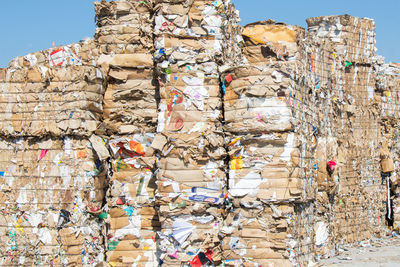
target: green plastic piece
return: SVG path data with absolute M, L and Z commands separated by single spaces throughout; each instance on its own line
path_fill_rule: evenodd
M 119 243 L 119 241 L 112 241 L 114 242 L 110 242 L 108 245 L 108 250 L 111 251 L 115 250 L 117 246 Z
M 103 219 L 107 219 L 108 215 L 108 213 L 104 212 L 100 214 L 99 213 L 98 218 Z

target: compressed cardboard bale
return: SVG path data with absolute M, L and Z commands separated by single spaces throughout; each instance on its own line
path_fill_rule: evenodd
M 90 142 L 79 137 L 60 137 L 6 139 L 2 138 L 0 142 L 2 185 L 0 199 L 1 205 L 4 212 L 1 218 L 1 238 L 4 244 L 8 244 L 2 250 L 2 264 L 10 266 L 21 264 L 49 265 L 51 262 L 68 266 L 81 266 L 103 262 L 104 257 L 103 220 L 97 216 L 101 211 L 106 186 L 104 168 Z
M 113 136 L 108 142 L 110 148 L 112 152 L 112 167 L 113 173 L 110 179 L 110 185 L 111 193 L 109 201 L 115 205 L 114 198 L 124 197 L 125 202 L 132 203 L 132 205 L 141 204 L 150 204 L 154 199 L 155 182 L 153 172 L 155 161 L 154 149 L 151 146 L 154 139 L 154 134 L 148 133 L 146 134 L 137 134 L 130 136 Z
M 155 35 L 155 57 L 163 69 L 168 69 L 168 66 L 175 64 L 185 64 L 205 62 L 217 62 L 222 65 L 228 62 L 243 62 L 242 58 L 240 54 L 240 48 L 238 44 L 242 42 L 241 36 L 239 36 L 238 15 L 230 1 L 220 1 L 211 3 L 207 1 L 196 0 L 187 2 L 155 1 L 155 25 L 154 29 Z M 228 52 L 233 50 L 233 54 Z M 222 57 L 225 53 L 226 57 Z
M 341 244 L 346 244 L 363 241 L 370 238 L 372 233 L 368 224 L 368 223 L 355 219 L 355 216 L 359 216 L 362 218 L 368 216 L 367 207 L 363 207 L 366 196 L 359 194 L 360 195 L 342 196 L 341 197 L 337 204 L 336 202 L 335 209 L 335 219 L 334 228 L 337 234 L 335 237 L 336 241 L 334 242 Z M 347 224 L 346 221 L 350 221 L 352 223 Z
M 126 205 L 121 205 L 118 207 L 114 207 L 109 210 L 109 219 L 110 227 L 107 234 L 108 238 L 107 255 L 107 262 L 116 266 L 126 266 L 126 264 L 136 264 L 139 266 L 157 266 L 159 261 L 156 252 L 156 234 L 160 228 L 160 224 L 156 210 L 152 207 L 145 207 Z
M 220 97 L 220 93 L 217 79 L 204 79 L 187 75 L 178 75 L 172 74 L 172 78 L 177 80 L 175 82 L 171 81 L 171 85 L 164 84 L 160 90 L 161 101 L 159 106 L 158 123 L 157 131 L 165 133 L 184 132 L 203 132 L 209 129 L 212 131 L 219 126 L 222 118 L 222 101 Z
M 104 77 L 102 71 L 98 68 L 90 66 L 78 66 L 54 67 L 48 68 L 38 65 L 33 67 L 7 69 L 6 78 L 0 83 L 4 107 L 0 110 L 2 135 L 11 137 L 22 136 L 63 135 L 90 136 L 97 128 L 101 118 L 104 89 Z
M 211 3 L 207 1 L 192 1 L 186 2 L 182 1 L 178 2 L 174 1 L 166 1 L 163 0 L 159 1 L 155 1 L 155 9 L 157 10 L 155 20 L 155 34 L 158 35 L 165 33 L 182 36 L 191 36 L 200 37 L 209 36 L 222 37 L 222 29 L 223 21 L 227 19 L 224 5 L 226 1 Z
M 112 155 L 112 175 L 110 179 L 106 211 L 108 215 L 107 248 L 107 262 L 116 266 L 125 266 L 128 264 L 136 264 L 139 266 L 157 266 L 159 261 L 156 252 L 156 234 L 160 227 L 160 223 L 154 201 L 155 192 L 156 188 L 154 170 L 156 158 L 152 146 L 154 142 L 154 134 L 148 133 L 146 134 L 138 134 L 127 136 L 114 136 L 107 141 Z
M 151 52 L 153 46 L 152 29 L 154 19 L 152 17 L 153 6 L 152 1 L 148 1 L 144 2 L 128 0 L 120 0 L 118 1 L 112 1 L 108 2 L 104 1 L 99 2 L 95 2 L 96 23 L 98 27 L 95 34 L 95 39 L 102 54 L 130 54 L 140 52 Z
M 149 49 L 152 49 L 152 45 L 151 30 L 145 28 L 146 26 L 141 27 L 140 23 L 147 24 L 147 28 L 151 26 L 151 20 L 146 21 L 138 22 L 139 25 L 121 25 L 103 26 L 96 29 L 95 38 L 99 46 L 99 50 L 104 54 L 130 54 L 136 52 L 144 52 Z
M 332 53 L 336 59 L 340 58 L 344 61 L 363 63 L 372 63 L 373 57 L 375 54 L 375 22 L 371 19 L 354 17 L 347 15 L 340 16 L 330 16 L 316 17 L 307 19 L 307 23 L 309 27 L 309 31 L 313 36 L 326 50 L 324 53 Z M 331 46 L 326 46 L 323 44 L 330 44 Z
M 234 184 L 241 182 L 235 181 L 236 169 L 243 173 L 240 177 L 248 176 L 252 178 L 247 183 L 242 179 L 243 185 L 256 186 L 255 180 L 261 182 L 263 175 L 269 175 L 283 179 L 280 183 L 276 181 L 268 181 L 263 189 L 257 188 L 252 194 L 254 198 L 258 189 L 261 191 L 275 188 L 282 188 L 280 192 L 264 192 L 264 198 L 271 199 L 275 198 L 282 199 L 285 194 L 287 199 L 300 198 L 303 181 L 299 183 L 296 179 L 284 179 L 289 177 L 291 172 L 304 178 L 303 173 L 299 174 L 300 168 L 296 169 L 299 164 L 308 164 L 301 158 L 303 157 L 295 144 L 306 141 L 302 134 L 304 129 L 295 126 L 302 124 L 307 111 L 302 100 L 303 93 L 298 85 L 299 81 L 297 77 L 301 71 L 301 66 L 293 54 L 287 62 L 277 53 L 270 53 L 267 57 L 271 60 L 271 64 L 265 65 L 261 48 L 254 60 L 249 60 L 250 66 L 235 68 L 224 74 L 223 82 L 225 86 L 225 100 L 224 104 L 225 116 L 225 123 L 224 128 L 231 136 L 227 143 L 231 150 L 230 155 L 231 159 L 230 168 L 230 188 L 234 188 Z M 300 48 L 297 41 L 304 32 L 300 27 L 281 25 L 270 22 L 259 22 L 248 25 L 242 30 L 246 43 L 244 50 L 244 56 L 248 55 L 247 48 L 260 48 L 267 43 L 276 44 L 286 44 L 291 46 L 292 53 L 300 55 Z M 281 140 L 280 136 L 286 134 L 287 141 Z M 279 154 L 285 155 L 285 159 L 277 159 Z M 293 155 L 294 165 L 285 163 L 290 161 Z M 249 162 L 245 163 L 242 158 L 245 154 Z M 243 147 L 240 143 L 241 138 L 245 139 Z M 241 171 L 247 163 L 249 169 Z M 249 170 L 254 167 L 260 169 L 257 171 Z M 242 189 L 238 188 L 237 196 Z M 259 159 L 264 156 L 264 161 Z M 252 136 L 246 134 L 251 132 Z M 305 127 L 307 131 L 309 127 Z
M 104 121 L 100 128 L 103 134 L 112 135 L 124 135 L 149 132 L 155 132 L 157 113 L 157 82 L 154 78 L 152 54 L 154 50 L 153 31 L 154 17 L 152 16 L 153 8 L 152 1 L 142 2 L 129 0 L 95 2 L 96 21 L 98 26 L 95 36 L 95 40 L 102 55 L 97 62 L 108 72 L 108 84 L 104 99 Z
M 187 262 L 193 259 L 199 249 L 205 253 L 209 250 L 214 252 L 212 258 L 215 262 L 220 260 L 219 237 L 218 239 L 219 227 L 222 222 L 222 206 L 226 184 L 226 176 L 224 170 L 225 165 L 223 160 L 226 154 L 222 147 L 223 137 L 210 131 L 209 133 L 180 133 L 159 135 L 160 141 L 157 149 L 162 157 L 158 166 L 157 184 L 158 188 L 156 196 L 162 230 L 159 234 L 158 249 L 165 254 L 161 261 L 168 265 L 178 265 L 182 262 Z
M 296 200 L 304 198 L 304 183 L 302 173 L 299 167 L 299 162 L 298 137 L 293 133 L 275 133 L 255 136 L 250 135 L 237 137 L 228 142 L 228 152 L 230 156 L 229 177 L 229 195 L 236 200 L 250 201 L 269 201 Z
M 186 163 L 178 158 L 170 158 L 161 161 L 161 169 L 157 183 L 158 183 L 158 197 L 160 197 L 162 202 L 166 201 L 168 199 L 178 197 L 187 201 L 209 202 L 215 204 L 222 204 L 223 198 L 223 190 L 225 187 L 225 175 L 222 162 L 218 162 L 210 160 L 207 164 Z M 188 211 L 182 210 L 185 214 Z
M 163 164 L 161 160 L 158 189 L 161 208 L 169 203 L 164 203 L 165 194 L 178 194 L 179 198 L 170 195 L 167 199 L 174 199 L 172 203 L 180 207 L 183 200 L 188 201 L 187 207 L 193 205 L 195 209 L 204 210 L 201 216 L 208 216 L 213 219 L 205 225 L 206 229 L 220 220 L 217 215 L 211 215 L 206 211 L 209 206 L 221 206 L 222 200 L 221 194 L 225 183 L 225 174 L 222 170 L 224 166 L 223 158 L 225 151 L 222 146 L 223 142 L 221 125 L 222 111 L 222 102 L 219 95 L 218 79 L 205 79 L 194 77 L 189 74 L 181 79 L 189 78 L 188 85 L 183 88 L 183 93 L 174 87 L 166 88 L 161 87 L 160 96 L 169 98 L 162 99 L 159 107 L 158 124 L 157 131 L 163 134 L 168 141 L 160 152 L 161 157 L 172 163 Z M 163 258 L 164 264 L 171 266 L 178 265 L 182 262 L 187 262 L 196 257 L 196 250 L 205 254 L 209 248 L 214 253 L 212 258 L 215 262 L 220 260 L 219 250 L 218 227 L 219 223 L 206 235 L 202 235 L 202 230 L 194 231 L 192 235 L 187 241 L 190 245 L 172 252 L 175 248 L 172 244 L 178 242 L 172 238 L 168 238 L 168 234 L 173 230 L 162 223 L 163 229 L 159 247 L 167 256 Z M 178 211 L 170 212 L 166 218 L 180 212 L 175 218 L 179 218 L 177 224 L 182 221 L 190 224 L 189 219 L 183 217 L 183 211 L 188 213 L 189 218 L 194 216 L 195 211 L 178 209 Z M 168 182 L 176 187 L 173 192 L 166 191 Z M 203 81 L 211 81 L 210 85 L 204 87 Z M 185 177 L 195 180 L 181 180 Z M 193 191 L 194 188 L 199 188 L 199 192 Z
M 248 63 L 252 65 L 271 64 L 274 62 L 282 60 L 291 60 L 300 58 L 300 50 L 297 48 L 301 46 L 301 42 L 304 37 L 304 29 L 300 27 L 281 23 L 276 23 L 271 20 L 267 21 L 262 21 L 249 24 L 244 27 L 242 33 L 245 41 L 245 45 L 243 53 Z
M 220 249 L 218 245 L 220 241 L 218 237 L 219 231 L 219 227 L 222 223 L 222 219 L 216 208 L 209 208 L 207 212 L 203 211 L 196 212 L 196 210 L 189 215 L 183 216 L 178 216 L 161 221 L 162 227 L 163 229 L 158 242 L 158 249 L 162 251 L 166 251 L 170 257 L 165 257 L 163 260 L 163 264 L 167 264 L 169 266 L 176 266 L 182 262 L 189 262 L 195 257 L 199 249 L 206 251 L 212 251 L 212 261 L 220 261 L 221 257 Z M 179 244 L 185 247 L 184 250 L 180 249 L 176 250 L 173 245 L 174 243 Z
M 159 211 L 166 215 L 169 209 L 169 213 L 176 213 L 189 214 L 193 211 L 188 207 L 203 205 L 206 207 L 210 204 L 221 205 L 223 200 L 223 191 L 226 185 L 224 167 L 224 159 L 226 155 L 225 151 L 222 147 L 223 141 L 223 137 L 219 135 L 195 133 L 189 134 L 178 134 L 170 135 L 168 139 L 161 135 L 162 139 L 159 147 L 160 153 L 166 157 L 161 159 L 159 163 L 159 169 L 157 182 L 158 188 L 157 199 L 161 206 L 166 205 L 165 210 L 162 206 Z
M 296 90 L 295 79 L 295 75 L 297 68 L 294 62 L 279 64 L 262 69 L 255 67 L 245 67 L 236 69 L 225 76 L 225 81 L 229 80 L 230 82 L 226 84 L 225 105 L 225 129 L 230 132 L 234 133 L 247 132 L 249 131 L 254 133 L 261 132 L 281 132 L 294 130 L 295 121 L 296 115 L 295 110 L 300 104 L 301 94 Z
M 387 210 L 387 218 L 390 217 L 393 226 L 392 230 L 396 233 L 400 233 L 400 188 L 398 172 L 400 166 L 399 162 L 400 156 L 400 146 L 398 142 L 399 138 L 399 124 L 397 119 L 391 119 L 393 120 L 388 120 L 384 126 L 385 130 L 383 131 L 387 137 L 386 139 L 388 143 L 391 154 L 393 158 L 395 167 L 395 171 L 391 173 L 390 177 L 386 177 L 385 178 L 385 191 L 390 193 L 390 204 L 391 210 Z M 386 203 L 388 203 L 388 199 L 386 194 L 386 199 L 382 200 Z M 387 187 L 388 178 L 389 178 L 389 182 L 390 188 Z
M 247 25 L 243 30 L 245 44 L 243 53 L 249 65 L 230 69 L 224 74 L 222 80 L 225 91 L 224 100 L 224 114 L 225 122 L 224 129 L 227 133 L 226 144 L 230 158 L 229 167 L 229 188 L 227 196 L 233 210 L 228 209 L 222 232 L 229 235 L 223 238 L 223 257 L 227 266 L 249 266 L 269 263 L 273 266 L 289 266 L 293 264 L 308 264 L 314 261 L 313 230 L 311 220 L 307 234 L 302 224 L 307 216 L 312 217 L 313 209 L 306 201 L 312 199 L 315 186 L 309 170 L 311 153 L 306 155 L 305 151 L 311 151 L 311 141 L 314 131 L 304 120 L 309 120 L 309 111 L 303 101 L 304 90 L 300 87 L 300 76 L 303 69 L 299 61 L 301 53 L 301 39 L 305 30 L 295 26 L 283 25 L 268 21 Z M 310 207 L 305 211 L 299 212 L 299 220 L 295 219 L 295 202 Z M 295 221 L 299 223 L 291 231 L 289 224 Z M 285 216 L 291 217 L 291 221 L 286 220 Z M 237 217 L 232 211 L 240 213 Z M 255 213 L 250 215 L 242 215 L 251 212 Z M 245 217 L 247 221 L 239 223 Z M 269 215 L 263 215 L 267 210 Z
M 377 63 L 375 67 L 376 69 L 376 78 L 377 92 L 380 97 L 380 101 L 382 113 L 381 114 L 382 118 L 390 118 L 397 117 L 399 113 L 398 103 L 400 97 L 399 93 L 400 83 L 399 74 L 400 76 L 400 68 L 399 64 L 394 63 L 386 64 L 381 64 Z
M 103 134 L 112 135 L 124 135 L 149 132 L 155 132 L 157 104 L 156 82 L 154 78 L 152 54 L 154 49 L 153 34 L 152 30 L 154 21 L 153 13 L 153 5 L 151 1 L 143 2 L 125 0 L 107 2 L 103 1 L 95 3 L 96 21 L 98 27 L 95 34 L 95 41 L 102 55 L 97 62 L 106 70 L 108 77 L 108 85 L 105 92 L 103 122 L 99 128 Z
M 225 10 L 226 18 L 223 23 L 223 36 L 224 34 L 222 45 L 223 60 L 222 64 L 219 68 L 221 72 L 234 66 L 244 65 L 247 62 L 242 52 L 243 42 L 242 32 L 241 34 L 242 29 L 239 23 L 240 23 L 241 19 L 240 20 L 239 10 L 236 9 L 233 3 L 226 1 L 228 2 L 224 2 L 224 6 Z
M 160 207 L 159 212 L 162 230 L 159 234 L 158 248 L 164 265 L 175 266 L 203 257 L 217 264 L 221 259 L 221 252 L 218 234 L 222 219 L 221 215 L 226 181 L 224 170 L 226 153 L 223 147 L 222 112 L 222 102 L 218 67 L 225 63 L 223 57 L 225 52 L 231 62 L 240 62 L 240 56 L 234 53 L 228 56 L 227 50 L 239 52 L 240 48 L 229 47 L 234 43 L 241 42 L 237 34 L 238 25 L 227 28 L 230 21 L 234 22 L 237 17 L 228 18 L 236 12 L 229 1 L 208 2 L 204 1 L 161 1 L 155 1 L 155 51 L 154 60 L 157 68 L 160 92 L 160 100 L 157 131 L 163 142 L 157 149 L 161 159 L 159 163 L 157 203 Z M 224 44 L 225 37 L 229 41 Z
M 155 81 L 153 78 L 153 72 L 151 68 L 126 68 L 122 69 L 118 66 L 128 64 L 127 61 L 118 63 L 110 63 L 114 64 L 109 73 L 109 82 L 104 97 L 104 121 L 102 127 L 107 134 L 128 134 L 146 132 L 155 132 L 157 116 L 156 90 Z M 133 64 L 137 63 L 141 59 L 133 60 Z
M 306 248 L 311 245 L 313 240 L 312 229 L 307 233 L 305 227 L 307 218 L 312 210 L 312 205 L 308 204 L 267 204 L 255 201 L 252 206 L 237 206 L 231 209 L 224 222 L 224 226 L 221 232 L 226 236 L 223 240 L 223 251 L 224 263 L 228 266 L 252 266 L 268 262 L 272 266 L 292 266 L 304 262 L 313 261 L 313 253 Z M 309 227 L 312 226 L 312 221 L 308 221 Z
M 215 41 L 212 37 L 203 39 L 193 38 L 186 38 L 179 36 L 178 37 L 166 35 L 156 36 L 155 40 L 156 58 L 160 60 L 164 58 L 168 58 L 170 62 L 164 61 L 159 65 L 165 68 L 165 66 L 176 64 L 179 66 L 185 64 L 192 63 L 201 63 L 206 62 L 213 61 L 218 54 L 219 56 L 222 50 L 213 51 L 213 47 L 215 46 Z
M 28 54 L 24 56 L 17 57 L 11 60 L 9 64 L 9 68 L 28 68 L 36 66 L 40 66 L 48 68 L 58 66 L 78 66 L 85 65 L 94 66 L 96 65 L 96 61 L 99 57 L 98 50 L 94 41 L 90 39 L 87 39 L 73 44 L 51 48 L 41 51 Z
M 187 2 L 183 1 L 155 1 L 156 7 L 155 26 L 154 30 L 156 35 L 155 43 L 156 53 L 156 58 L 162 57 L 165 54 L 170 54 L 177 63 L 208 61 L 213 58 L 218 58 L 222 68 L 226 68 L 232 64 L 241 64 L 244 62 L 241 52 L 240 44 L 242 43 L 242 37 L 240 33 L 239 19 L 239 13 L 230 1 L 209 2 L 196 0 Z M 164 66 L 169 64 L 164 60 Z M 171 41 L 176 44 L 171 46 Z M 178 44 L 173 40 L 179 40 Z
M 153 1 L 141 2 L 130 0 L 119 0 L 117 1 L 113 1 L 107 2 L 105 1 L 95 2 L 94 5 L 96 16 L 96 22 L 99 27 L 107 25 L 116 25 L 123 24 L 129 22 L 136 22 L 138 17 L 146 18 L 150 17 L 150 13 L 152 10 L 152 6 Z
M 195 42 L 202 42 L 193 40 L 187 44 L 187 49 L 192 49 L 192 53 L 193 61 L 188 57 L 189 53 L 183 50 L 179 53 L 185 56 L 181 57 L 165 52 L 163 57 L 156 58 L 161 73 L 159 77 L 160 89 L 160 100 L 157 131 L 166 133 L 171 132 L 190 132 L 190 130 L 199 131 L 205 131 L 208 127 L 214 128 L 222 118 L 222 103 L 218 75 L 218 67 L 212 57 L 207 57 L 200 61 L 198 61 L 201 57 L 193 46 Z M 177 47 L 186 43 L 176 38 L 171 45 Z M 206 50 L 210 46 L 205 46 Z

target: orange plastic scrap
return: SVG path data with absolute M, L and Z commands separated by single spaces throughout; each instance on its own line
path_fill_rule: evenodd
M 79 159 L 83 159 L 87 158 L 87 154 L 85 149 L 84 149 L 77 151 L 77 158 Z
M 312 53 L 310 57 L 311 59 L 311 72 L 314 72 L 314 56 Z
M 146 155 L 145 154 L 145 152 L 143 146 L 139 143 L 135 141 L 131 140 L 130 139 L 129 144 L 130 150 L 135 152 L 142 156 Z
M 225 80 L 228 84 L 233 81 L 233 75 L 231 74 L 229 74 L 225 76 Z
M 232 146 L 236 144 L 242 137 L 238 137 L 236 138 L 230 142 L 229 146 Z

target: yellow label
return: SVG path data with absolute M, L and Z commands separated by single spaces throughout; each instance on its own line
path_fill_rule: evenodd
M 16 225 L 16 229 L 22 233 L 24 233 L 24 230 L 22 226 L 18 223 Z
M 242 161 L 241 157 L 235 158 L 237 157 L 233 157 L 230 163 L 230 169 L 233 170 L 239 170 L 243 168 L 243 159 Z
M 231 142 L 229 145 L 230 146 L 232 146 L 238 142 L 242 137 L 239 137 L 237 138 L 232 141 Z

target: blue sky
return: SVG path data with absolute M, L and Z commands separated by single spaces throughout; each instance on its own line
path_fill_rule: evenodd
M 92 37 L 95 31 L 93 0 L 18 0 L 6 1 L 2 0 L 0 11 L 0 34 L 1 38 L 0 47 L 0 67 L 5 67 L 12 58 L 51 47 L 53 42 L 57 45 L 74 43 L 86 37 Z M 243 25 L 254 21 L 272 19 L 290 24 L 294 24 L 306 27 L 305 19 L 309 17 L 327 15 L 348 14 L 361 17 L 375 18 L 376 26 L 378 54 L 385 56 L 387 61 L 400 62 L 400 0 L 333 0 L 329 1 L 317 0 L 233 0 L 241 15 Z

